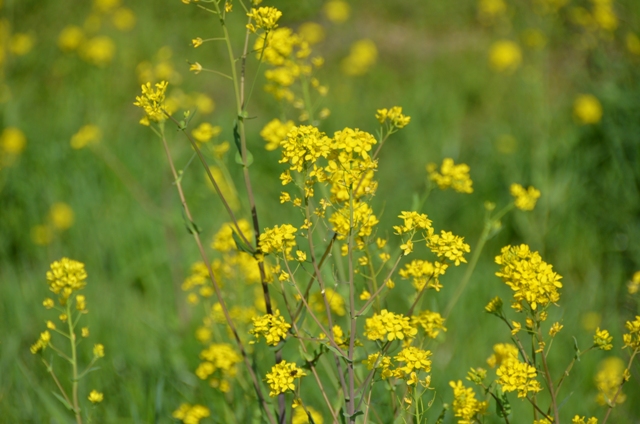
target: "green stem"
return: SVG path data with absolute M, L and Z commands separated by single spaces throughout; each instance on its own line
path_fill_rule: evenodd
M 74 325 L 72 321 L 71 312 L 70 301 L 67 299 L 66 311 L 72 355 L 71 360 L 73 376 L 72 381 L 72 389 L 73 407 L 77 423 L 82 424 L 82 421 L 78 399 L 78 374 L 77 359 L 76 338 L 74 330 Z

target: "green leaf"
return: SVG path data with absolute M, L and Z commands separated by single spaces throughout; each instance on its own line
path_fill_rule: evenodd
M 298 345 L 298 349 L 301 356 L 308 362 L 313 362 L 315 358 L 314 357 L 310 352 L 306 352 L 303 350 L 301 345 Z
M 576 337 L 573 337 L 574 343 L 574 348 L 575 352 L 574 357 L 577 361 L 580 361 L 580 351 Z
M 342 353 L 336 348 L 330 344 L 327 344 L 326 347 L 331 351 L 338 356 L 342 358 L 348 362 L 352 362 Z
M 246 150 L 246 157 L 247 161 L 246 166 L 247 167 L 251 166 L 253 162 L 254 161 L 253 156 L 250 151 Z M 236 152 L 235 157 L 235 162 L 240 165 L 244 165 L 240 152 Z
M 369 310 L 372 306 L 374 302 L 371 302 L 360 314 L 356 315 L 356 317 L 358 317 L 366 315 Z
M 238 129 L 238 121 L 235 121 L 233 131 L 234 141 L 237 148 L 238 153 L 241 153 L 241 146 L 240 135 Z
M 68 410 L 73 411 L 73 407 L 68 403 L 66 399 L 59 394 L 55 392 L 52 392 L 52 393 Z

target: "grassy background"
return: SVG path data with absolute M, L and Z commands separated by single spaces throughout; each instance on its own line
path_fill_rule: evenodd
M 613 354 L 626 358 L 619 350 L 624 322 L 638 313 L 637 302 L 626 293 L 625 283 L 639 267 L 640 95 L 640 59 L 624 50 L 625 31 L 640 31 L 640 5 L 631 0 L 614 3 L 622 24 L 612 40 L 599 40 L 589 51 L 576 48 L 579 31 L 564 15 L 541 16 L 530 12 L 530 2 L 511 3 L 510 23 L 489 27 L 478 22 L 475 2 L 353 1 L 351 19 L 342 25 L 332 24 L 321 14 L 322 1 L 280 1 L 270 2 L 284 11 L 283 25 L 295 26 L 310 20 L 326 25 L 326 40 L 317 48 L 327 60 L 318 77 L 331 88 L 325 104 L 333 113 L 321 126 L 329 133 L 347 126 L 375 132 L 374 109 L 399 104 L 412 119 L 411 124 L 392 138 L 381 156 L 376 210 L 384 209 L 378 231 L 387 234 L 399 211 L 407 209 L 426 186 L 425 163 L 448 157 L 470 165 L 475 191 L 471 196 L 435 191 L 424 208 L 436 226 L 464 236 L 473 248 L 482 228 L 483 201 L 490 200 L 502 205 L 509 201 L 508 188 L 512 182 L 535 185 L 544 193 L 535 212 L 509 214 L 499 235 L 489 241 L 471 283 L 448 322 L 448 334 L 434 348 L 435 417 L 443 402 L 452 402 L 448 381 L 463 379 L 469 366 L 482 366 L 494 343 L 509 341 L 508 333 L 481 309 L 495 294 L 509 299 L 508 289 L 496 278 L 493 257 L 508 243 L 528 243 L 564 277 L 560 308 L 552 308 L 551 320 L 562 319 L 565 328 L 556 341 L 553 366 L 558 375 L 572 356 L 573 334 L 584 349 L 591 343 L 592 331 L 581 328 L 584 316 L 595 311 L 615 338 L 615 353 L 594 352 L 575 367 L 565 394 L 572 394 L 563 408 L 564 419 L 578 413 L 602 416 L 604 409 L 596 405 L 593 378 L 600 360 Z M 188 45 L 192 37 L 217 37 L 217 22 L 204 12 L 178 2 L 124 1 L 138 19 L 131 32 L 119 32 L 105 21 L 98 33 L 110 36 L 116 44 L 116 54 L 109 65 L 99 68 L 57 48 L 57 36 L 66 24 L 82 25 L 93 7 L 88 3 L 71 6 L 62 1 L 4 1 L 1 12 L 14 33 L 33 33 L 36 47 L 25 56 L 7 56 L 3 63 L 3 81 L 11 90 L 11 98 L 0 105 L 0 126 L 21 128 L 27 138 L 26 149 L 15 163 L 0 172 L 0 423 L 70 423 L 70 416 L 50 393 L 55 389 L 42 364 L 28 350 L 52 315 L 40 305 L 48 292 L 44 276 L 50 262 L 65 256 L 85 262 L 90 277 L 86 291 L 91 313 L 86 317 L 92 332 L 89 342 L 103 342 L 108 353 L 100 371 L 89 375 L 86 387 L 96 387 L 106 395 L 97 412 L 106 423 L 171 422 L 170 414 L 183 401 L 204 403 L 216 412 L 208 422 L 248 422 L 256 411 L 251 391 L 239 384 L 226 400 L 194 376 L 199 346 L 192 336 L 199 319 L 187 305 L 179 286 L 198 255 L 185 226 L 161 145 L 148 129 L 139 125 L 140 112 L 131 104 L 140 88 L 135 66 L 154 57 L 162 45 L 172 48 L 171 62 L 182 77 L 181 90 L 202 92 L 214 98 L 217 110 L 202 119 L 223 127 L 222 139 L 232 139 L 233 102 L 228 83 L 212 75 L 189 75 L 186 60 L 213 65 L 224 59 L 222 48 L 210 43 L 196 50 Z M 257 93 L 250 108 L 249 141 L 256 160 L 250 171 L 261 183 L 257 192 L 262 227 L 281 223 L 287 210 L 276 201 L 280 189 L 278 153 L 264 151 L 258 132 L 273 116 L 274 100 Z M 501 38 L 517 39 L 528 26 L 542 29 L 549 39 L 547 47 L 536 51 L 523 49 L 523 64 L 512 75 L 497 74 L 488 67 L 487 54 L 492 41 Z M 191 166 L 183 182 L 206 241 L 226 219 L 199 167 Z M 30 237 L 31 227 L 44 223 L 51 204 L 63 201 L 75 211 L 75 223 L 68 231 L 56 233 L 49 246 L 37 246 Z M 378 45 L 378 62 L 365 76 L 348 78 L 339 70 L 353 40 L 370 38 Z M 600 99 L 605 113 L 599 125 L 580 126 L 572 116 L 572 103 L 578 93 L 591 93 Z M 626 390 L 629 400 L 614 411 L 612 422 L 639 422 L 640 370 L 636 365 Z M 104 136 L 95 149 L 72 150 L 68 140 L 83 124 L 98 124 Z M 445 288 L 428 306 L 442 311 L 462 274 L 456 270 L 444 279 Z M 184 140 L 176 135 L 171 141 L 178 163 L 185 164 L 191 152 Z M 516 145 L 509 153 L 497 142 L 503 134 L 512 134 Z M 529 409 L 514 400 L 516 423 L 529 416 Z M 389 307 L 397 312 L 406 309 L 402 296 L 391 297 Z M 238 29 L 243 19 L 237 4 L 232 20 Z M 241 176 L 231 160 L 232 175 Z

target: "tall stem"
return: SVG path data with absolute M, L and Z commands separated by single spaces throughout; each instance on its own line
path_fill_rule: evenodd
M 72 384 L 72 391 L 73 407 L 75 414 L 77 424 L 82 424 L 81 413 L 78 398 L 78 374 L 77 359 L 76 338 L 71 313 L 70 302 L 67 298 L 66 311 L 72 355 L 71 360 L 73 377 Z

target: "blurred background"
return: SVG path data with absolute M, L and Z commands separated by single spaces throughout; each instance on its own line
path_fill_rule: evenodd
M 383 211 L 378 231 L 390 234 L 399 212 L 410 208 L 428 187 L 426 164 L 448 157 L 470 166 L 475 191 L 467 196 L 448 191 L 433 191 L 424 209 L 436 226 L 463 236 L 473 249 L 482 229 L 485 200 L 504 205 L 511 201 L 508 187 L 514 182 L 539 188 L 543 194 L 534 212 L 513 212 L 504 219 L 502 231 L 487 243 L 471 282 L 446 325 L 449 330 L 434 348 L 435 417 L 452 396 L 447 382 L 464 378 L 470 366 L 483 366 L 495 343 L 509 342 L 508 333 L 482 308 L 494 296 L 510 297 L 509 289 L 496 277 L 493 259 L 506 244 L 527 243 L 564 278 L 560 307 L 550 309 L 550 321 L 561 320 L 566 329 L 555 340 L 552 366 L 559 375 L 573 356 L 574 336 L 582 350 L 590 346 L 596 327 L 607 328 L 614 337 L 614 351 L 591 353 L 573 368 L 563 415 L 603 415 L 604 407 L 597 404 L 596 379 L 611 356 L 628 359 L 620 349 L 624 323 L 639 314 L 637 299 L 626 286 L 640 266 L 640 3 L 634 0 L 451 0 L 446 2 L 398 1 L 275 0 L 264 3 L 284 12 L 280 24 L 302 32 L 325 62 L 316 75 L 328 91 L 321 104 L 331 112 L 320 127 L 329 134 L 348 126 L 375 133 L 375 109 L 399 105 L 412 123 L 390 139 L 381 155 L 374 209 Z M 234 98 L 229 82 L 213 74 L 189 72 L 190 62 L 228 72 L 223 43 L 206 43 L 194 50 L 191 39 L 220 37 L 219 23 L 212 14 L 180 1 L 95 0 L 91 2 L 4 0 L 0 10 L 0 283 L 0 423 L 69 422 L 70 416 L 52 395 L 54 387 L 39 359 L 28 351 L 51 316 L 41 303 L 49 294 L 45 276 L 51 262 L 65 256 L 84 262 L 89 275 L 86 291 L 90 313 L 86 318 L 93 338 L 105 344 L 107 355 L 100 371 L 88 375 L 89 385 L 99 387 L 106 393 L 98 412 L 107 423 L 171 422 L 171 413 L 183 401 L 222 405 L 224 398 L 193 376 L 199 348 L 193 334 L 199 320 L 179 287 L 199 257 L 185 223 L 160 140 L 140 121 L 142 113 L 133 103 L 142 83 L 169 80 L 168 98 L 176 110 L 197 108 L 192 125 L 209 124 L 211 146 L 233 141 Z M 248 141 L 256 161 L 251 167 L 263 227 L 280 224 L 294 214 L 279 202 L 281 166 L 278 151 L 267 151 L 259 132 L 281 106 L 260 88 L 265 83 L 260 70 L 249 110 Z M 169 129 L 170 141 L 196 221 L 207 242 L 227 218 L 198 163 L 187 167 L 192 151 L 184 138 Z M 614 410 L 611 422 L 639 422 L 640 368 L 636 365 L 624 391 L 628 399 Z M 236 181 L 238 210 L 247 210 L 240 169 L 229 154 L 216 157 L 228 166 L 227 181 L 231 191 Z M 443 281 L 445 287 L 429 306 L 442 311 L 464 270 L 454 269 Z M 241 53 L 245 16 L 237 3 L 229 17 L 236 55 Z M 247 411 L 220 406 L 225 411 L 208 422 L 248 422 Z M 248 77 L 256 74 L 256 60 L 249 60 Z M 228 405 L 243 405 L 241 390 Z M 405 302 L 401 291 L 388 302 Z M 530 410 L 513 399 L 515 409 Z

